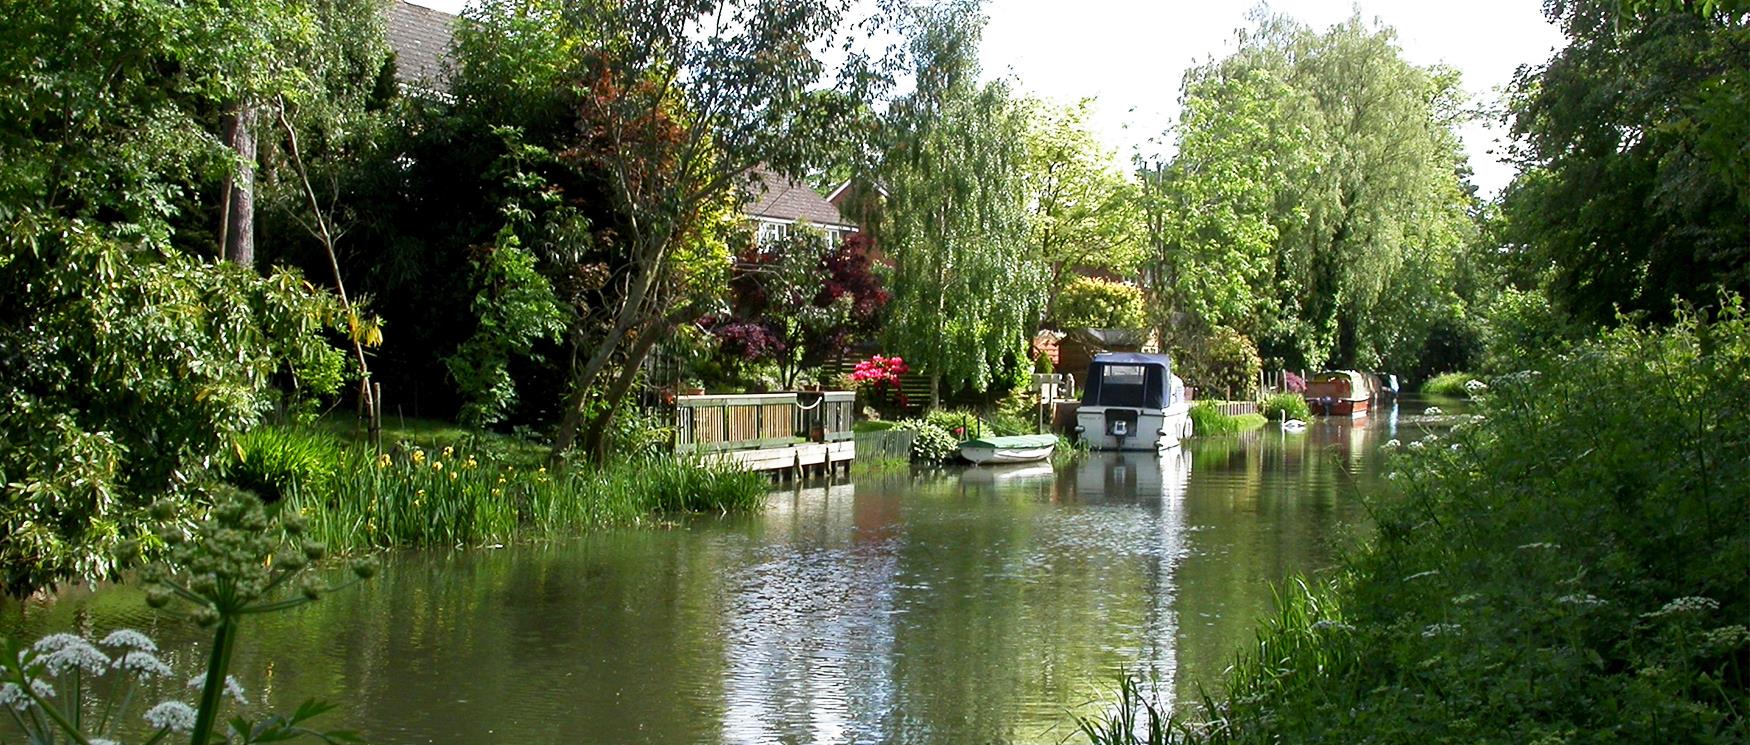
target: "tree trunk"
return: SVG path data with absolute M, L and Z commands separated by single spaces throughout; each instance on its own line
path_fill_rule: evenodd
M 644 301 L 657 272 L 656 267 L 645 267 L 635 280 L 622 306 L 615 323 L 587 361 L 583 370 L 573 382 L 573 390 L 567 395 L 563 408 L 563 416 L 555 436 L 549 459 L 555 462 L 561 460 L 565 452 L 574 444 L 579 426 L 583 423 L 583 408 L 596 379 L 643 311 Z
M 636 338 L 623 364 L 623 368 L 608 390 L 606 408 L 589 422 L 585 432 L 583 448 L 597 465 L 605 463 L 607 458 L 606 439 L 609 425 L 637 377 L 638 371 L 658 340 L 667 334 L 668 324 L 656 324 L 648 328 Z
M 234 151 L 237 162 L 234 172 L 227 177 L 222 191 L 225 197 L 224 216 L 221 228 L 221 257 L 245 267 L 253 267 L 255 258 L 254 245 L 254 194 L 257 154 L 255 130 L 256 110 L 251 104 L 239 103 L 224 118 L 224 143 Z

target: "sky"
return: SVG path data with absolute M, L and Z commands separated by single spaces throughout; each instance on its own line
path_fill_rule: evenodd
M 1011 76 L 1027 93 L 1067 104 L 1090 96 L 1096 100 L 1092 125 L 1122 162 L 1136 152 L 1159 153 L 1171 137 L 1163 134 L 1177 118 L 1180 84 L 1187 68 L 1234 51 L 1236 30 L 1248 26 L 1247 15 L 1260 5 L 1254 0 L 987 0 L 988 23 L 979 55 L 986 77 Z M 1466 91 L 1479 103 L 1492 103 L 1520 65 L 1543 63 L 1563 42 L 1560 31 L 1542 17 L 1538 0 L 1471 0 L 1462 3 L 1430 0 L 1276 0 L 1268 9 L 1322 30 L 1354 15 L 1395 28 L 1404 57 L 1418 65 L 1444 64 L 1460 70 Z M 1501 149 L 1501 126 L 1480 121 L 1461 130 L 1474 172 L 1472 180 L 1486 197 L 1495 194 L 1511 180 L 1515 170 L 1490 152 Z M 467 0 L 410 0 L 450 12 L 458 12 Z

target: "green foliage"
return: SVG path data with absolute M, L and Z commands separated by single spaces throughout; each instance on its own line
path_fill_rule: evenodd
M 1476 380 L 1476 376 L 1467 372 L 1460 371 L 1440 374 L 1428 379 L 1420 386 L 1420 392 L 1426 395 L 1457 397 L 1470 397 L 1470 390 L 1466 386 Z
M 978 412 L 967 409 L 936 409 L 926 412 L 924 419 L 927 423 L 961 439 L 970 439 L 986 428 L 983 418 Z
M 1260 428 L 1266 423 L 1265 417 L 1257 413 L 1251 413 L 1234 416 L 1224 414 L 1215 402 L 1206 400 L 1195 402 L 1188 413 L 1193 426 L 1192 430 L 1197 436 L 1228 435 Z
M 0 426 L 8 435 L 0 445 L 0 472 L 7 500 L 0 510 L 0 551 L 9 592 L 22 593 L 71 577 L 98 579 L 112 573 L 116 543 L 143 530 L 143 508 L 161 495 L 183 491 L 274 403 L 273 378 L 281 374 L 310 396 L 332 393 L 342 380 L 343 358 L 323 337 L 338 330 L 338 303 L 288 270 L 264 278 L 235 266 L 132 250 L 101 237 L 85 222 L 62 223 L 37 213 L 22 213 L 6 226 L 5 257 L 0 259 L 0 285 L 15 289 L 0 296 L 0 315 L 18 322 L 0 325 L 0 398 Z
M 330 493 L 341 456 L 340 443 L 333 437 L 315 430 L 264 425 L 237 438 L 236 459 L 223 475 L 226 481 L 256 495 L 267 503 L 278 502 L 291 492 L 319 495 Z
M 1463 121 L 1461 86 L 1449 69 L 1414 67 L 1403 58 L 1390 29 L 1368 26 L 1357 17 L 1319 33 L 1279 17 L 1267 17 L 1244 35 L 1236 53 L 1187 73 L 1178 152 L 1171 163 L 1142 166 L 1150 239 L 1149 287 L 1157 322 L 1176 349 L 1216 326 L 1228 326 L 1256 340 L 1263 353 L 1293 366 L 1412 367 L 1461 320 L 1475 288 L 1461 259 L 1475 231 L 1469 212 L 1475 202 L 1463 182 L 1463 155 L 1454 129 Z
M 1053 466 L 1059 468 L 1073 464 L 1083 458 L 1091 451 L 1087 442 L 1058 433 L 1057 442 L 1050 459 Z
M 228 489 L 217 494 L 212 507 L 189 535 L 180 525 L 167 525 L 158 537 L 170 547 L 171 567 L 155 566 L 146 570 L 147 604 L 159 609 L 177 601 L 198 624 L 215 629 L 205 672 L 186 688 L 150 638 L 135 630 L 117 630 L 95 644 L 78 634 L 53 634 L 24 649 L 5 639 L 0 667 L 6 707 L 32 743 L 113 742 L 106 738 L 125 731 L 137 694 L 152 692 L 172 696 L 142 714 L 152 733 L 149 744 L 186 731 L 194 743 L 213 742 L 226 696 L 243 701 L 245 694 L 228 673 L 242 617 L 304 605 L 339 587 L 303 572 L 324 553 L 322 545 L 299 541 L 303 523 L 294 516 L 283 523 L 271 521 L 255 498 Z M 351 732 L 316 732 L 305 722 L 333 707 L 308 700 L 291 716 L 271 715 L 258 721 L 235 716 L 220 741 L 242 743 L 280 742 L 308 736 L 328 742 L 357 742 Z M 175 520 L 174 506 L 166 502 L 155 507 L 158 520 Z M 196 688 L 200 704 L 191 707 L 178 699 L 188 687 Z M 355 563 L 354 576 L 361 580 L 374 573 L 374 563 Z
M 882 246 L 893 262 L 886 347 L 901 354 L 916 369 L 954 388 L 986 389 L 1006 358 L 1024 358 L 1030 334 L 1042 311 L 1046 268 L 1029 248 L 1024 109 L 1003 82 L 979 85 L 975 55 L 982 14 L 976 2 L 960 1 L 921 10 L 910 40 L 917 66 L 917 90 L 891 107 L 880 179 L 890 195 L 883 206 Z
M 1070 279 L 1058 292 L 1053 313 L 1055 322 L 1062 328 L 1107 328 L 1140 329 L 1147 325 L 1142 291 L 1131 284 L 1078 275 Z
M 1214 401 L 1203 400 L 1195 402 L 1188 413 L 1193 426 L 1193 432 L 1199 435 L 1223 435 L 1236 433 L 1238 429 L 1237 418 L 1225 415 Z
M 1750 422 L 1741 415 L 1750 405 L 1750 327 L 1738 299 L 1727 299 L 1717 320 L 1679 311 L 1675 327 L 1658 331 L 1626 326 L 1555 357 L 1543 370 L 1498 377 L 1480 398 L 1478 416 L 1399 448 L 1390 476 L 1396 492 L 1374 499 L 1377 537 L 1331 586 L 1289 588 L 1249 654 L 1229 673 L 1223 696 L 1200 715 L 1223 726 L 1185 732 L 1188 742 L 1308 741 L 1477 742 L 1607 741 L 1742 742 L 1750 733 L 1741 713 L 1750 691 L 1743 660 L 1750 649 L 1750 580 L 1741 569 L 1750 562 L 1743 526 L 1750 522 Z
M 1296 393 L 1277 393 L 1268 397 L 1260 404 L 1259 411 L 1267 421 L 1275 422 L 1287 419 L 1306 421 L 1311 418 L 1310 408 L 1303 396 Z
M 1075 271 L 1086 268 L 1101 269 L 1120 276 L 1134 276 L 1142 256 L 1142 217 L 1135 195 L 1135 183 L 1115 165 L 1116 159 L 1094 134 L 1089 123 L 1093 101 L 1086 98 L 1072 106 L 1058 106 L 1042 101 L 1028 101 L 1026 186 L 1032 207 L 1029 222 L 1030 240 L 1050 270 L 1045 289 L 1054 296 L 1047 304 L 1048 315 L 1055 315 L 1057 296 Z
M 941 426 L 923 420 L 909 419 L 898 422 L 898 427 L 915 433 L 911 448 L 911 457 L 913 462 L 935 465 L 946 463 L 958 456 L 959 439 Z
M 476 260 L 473 284 L 480 288 L 472 307 L 479 322 L 473 334 L 444 362 L 459 390 L 467 399 L 458 417 L 470 426 L 481 427 L 501 421 L 516 398 L 516 386 L 509 370 L 513 356 L 528 356 L 539 340 L 557 341 L 566 328 L 566 318 L 548 280 L 537 271 L 534 257 L 522 249 L 517 237 L 508 227 L 500 231 L 497 245 L 483 250 Z
M 1249 399 L 1258 382 L 1262 364 L 1257 351 L 1251 340 L 1232 328 L 1218 327 L 1206 334 L 1189 340 L 1182 353 L 1175 356 L 1176 361 L 1181 362 L 1179 373 L 1187 383 L 1201 391 L 1201 395 Z
M 663 454 L 672 452 L 675 431 L 655 411 L 633 408 L 615 419 L 610 428 L 607 444 L 608 452 L 614 457 L 632 460 L 659 460 Z
M 1545 64 L 1521 69 L 1508 98 L 1516 154 L 1527 165 L 1502 198 L 1509 225 L 1504 243 L 1523 274 L 1550 274 L 1549 298 L 1562 315 L 1592 327 L 1615 324 L 1618 312 L 1667 317 L 1673 296 L 1698 305 L 1714 302 L 1719 290 L 1750 291 L 1750 152 L 1743 147 L 1747 133 L 1742 103 L 1750 96 L 1750 63 L 1744 51 L 1750 30 L 1742 13 L 1697 13 L 1695 3 L 1676 10 L 1663 3 L 1634 3 L 1640 9 L 1626 13 L 1618 2 L 1594 0 L 1547 5 L 1546 14 L 1561 27 L 1569 43 Z
M 1490 374 L 1504 374 L 1520 370 L 1560 350 L 1580 335 L 1576 325 L 1563 317 L 1551 303 L 1547 294 L 1539 290 L 1523 291 L 1509 286 L 1495 296 L 1483 311 L 1487 318 L 1481 341 L 1483 349 L 1479 362 L 1481 370 Z

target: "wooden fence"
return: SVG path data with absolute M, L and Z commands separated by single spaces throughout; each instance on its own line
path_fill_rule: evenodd
M 901 460 L 909 460 L 911 449 L 916 433 L 910 430 L 891 429 L 871 432 L 858 432 L 853 435 L 857 458 L 862 461 Z

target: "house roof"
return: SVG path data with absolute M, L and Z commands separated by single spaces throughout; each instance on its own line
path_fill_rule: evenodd
M 754 169 L 753 173 L 757 178 L 750 187 L 751 204 L 745 210 L 748 217 L 788 221 L 805 221 L 818 225 L 850 227 L 836 207 L 807 186 L 763 166 Z
M 446 87 L 443 83 L 453 40 L 453 28 L 458 16 L 401 0 L 392 0 L 388 3 L 386 22 L 387 39 L 396 56 L 396 78 L 401 84 L 441 90 Z

